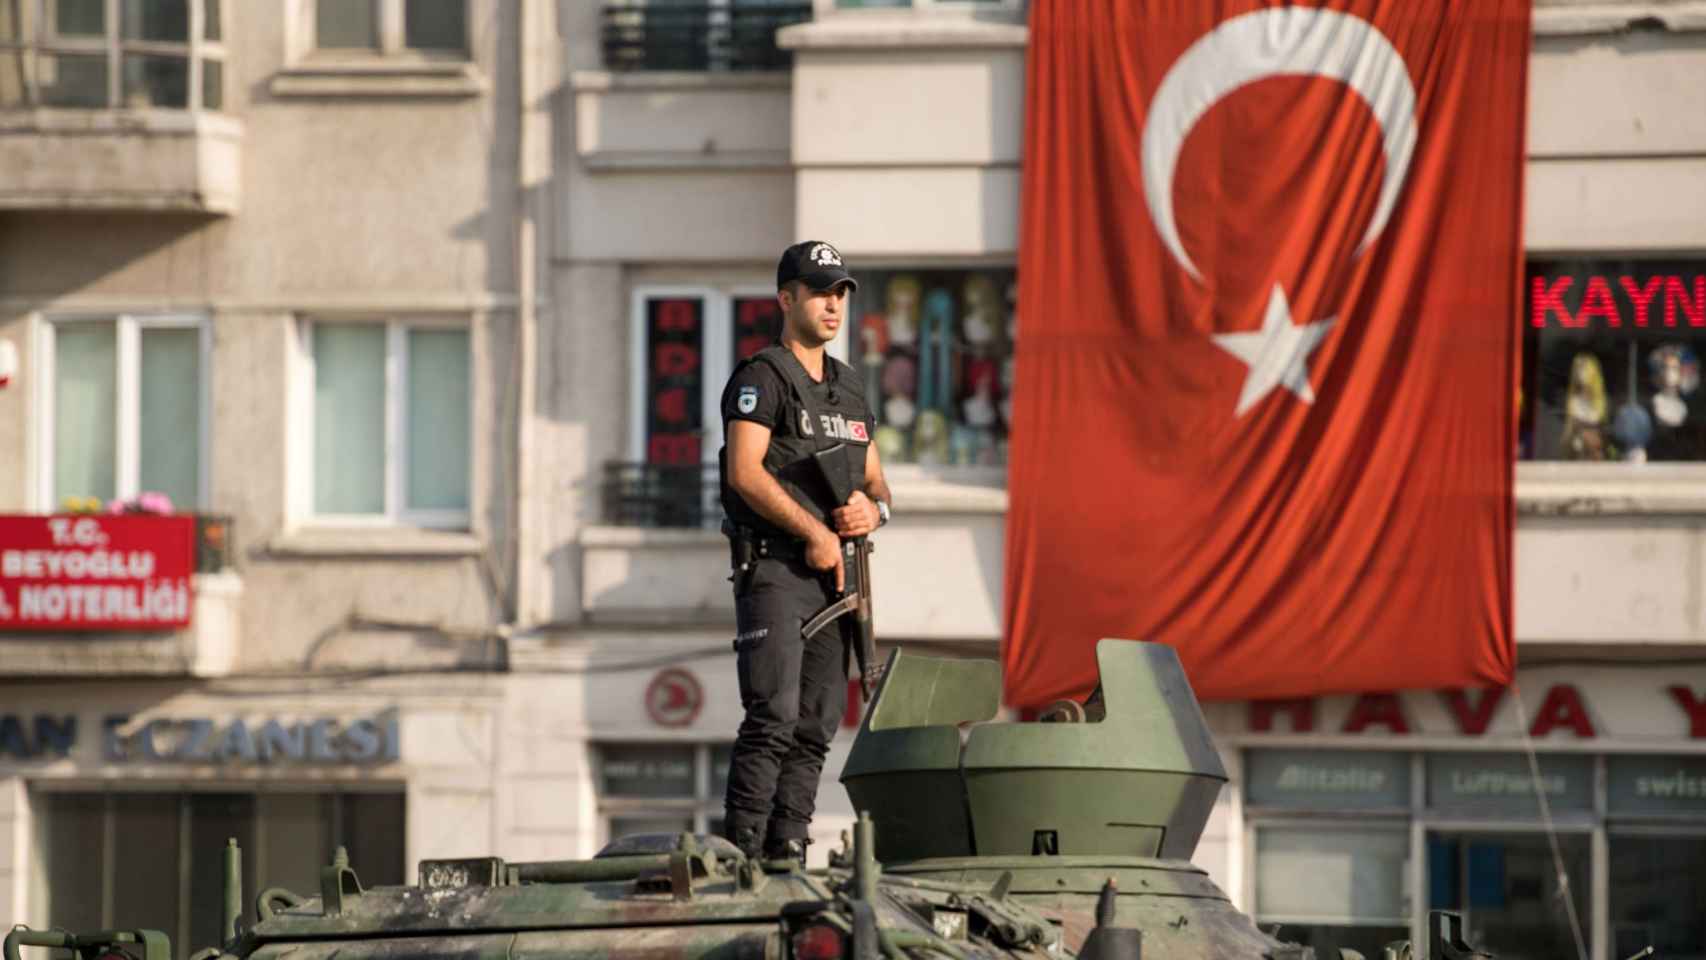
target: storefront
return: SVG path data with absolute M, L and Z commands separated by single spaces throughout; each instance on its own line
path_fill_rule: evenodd
M 1592 259 L 1533 259 L 1529 261 L 1520 454 L 1525 459 L 1549 460 L 1651 462 L 1706 461 L 1706 397 L 1700 393 L 1700 352 L 1706 348 L 1706 260 L 1596 258 Z
M 1525 668 L 1513 691 L 1383 694 L 1214 707 L 1222 741 L 1238 759 L 1234 798 L 1244 832 L 1244 900 L 1262 925 L 1281 924 L 1286 938 L 1323 947 L 1344 945 L 1377 957 L 1384 942 L 1420 934 L 1427 910 L 1452 909 L 1465 915 L 1471 942 L 1504 958 L 1577 956 L 1577 937 L 1592 957 L 1622 958 L 1652 944 L 1660 956 L 1706 957 L 1706 774 L 1706 667 L 1593 666 Z
M 730 752 L 742 715 L 733 655 L 726 654 L 728 639 L 710 635 L 690 635 L 690 642 L 607 644 L 601 641 L 587 659 L 570 669 L 585 672 L 584 744 L 590 769 L 591 801 L 584 845 L 574 855 L 589 856 L 610 839 L 633 833 L 690 831 L 720 835 L 723 825 L 725 788 Z M 812 828 L 811 863 L 822 864 L 854 818 L 847 796 L 837 779 L 859 721 L 858 682 L 849 681 L 849 706 L 824 766 Z M 647 661 L 652 663 L 628 670 L 612 668 Z
M 223 847 L 233 837 L 243 849 L 244 889 L 251 896 L 269 885 L 308 895 L 318 888 L 318 872 L 342 846 L 365 886 L 396 884 L 412 878 L 421 851 L 489 852 L 493 782 L 489 744 L 495 699 L 477 683 L 425 694 L 404 684 L 283 678 L 212 684 L 135 680 L 89 684 L 55 683 L 8 687 L 0 725 L 0 832 L 14 841 L 0 877 L 0 898 L 18 922 L 78 930 L 146 927 L 164 930 L 183 953 L 219 942 Z

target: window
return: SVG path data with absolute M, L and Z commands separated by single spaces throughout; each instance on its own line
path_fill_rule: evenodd
M 404 51 L 427 55 L 441 55 L 462 59 L 467 56 L 467 0 L 313 0 L 315 45 L 319 50 L 336 54 L 361 53 L 396 55 Z
M 1318 956 L 1333 956 L 1337 947 L 1358 950 L 1365 956 L 1381 956 L 1385 943 L 1408 938 L 1412 907 L 1406 886 L 1409 857 L 1409 836 L 1404 824 L 1397 823 L 1387 827 L 1349 828 L 1336 824 L 1331 826 L 1261 827 L 1256 834 L 1256 920 L 1263 925 L 1279 923 L 1281 939 L 1314 947 Z
M 176 944 L 218 945 L 222 918 L 223 849 L 231 836 L 243 847 L 244 890 L 281 886 L 307 896 L 318 891 L 318 868 L 330 862 L 335 847 L 343 845 L 364 886 L 404 882 L 404 796 L 402 792 L 197 792 L 155 791 L 65 792 L 44 788 L 35 790 L 32 802 L 37 833 L 31 921 L 76 930 L 153 928 L 166 930 Z
M 632 834 L 689 832 L 721 834 L 723 826 L 723 802 L 731 746 L 727 744 L 696 744 L 606 743 L 596 747 L 598 774 L 598 802 L 605 841 Z
M 0 108 L 33 106 L 80 109 L 147 108 L 219 110 L 223 108 L 223 67 L 228 55 L 223 45 L 221 0 L 125 0 L 113 5 L 104 0 L 0 0 Z
M 1520 457 L 1539 460 L 1652 462 L 1665 461 L 1706 461 L 1706 394 L 1700 390 L 1700 354 L 1706 350 L 1706 263 L 1689 261 L 1590 261 L 1531 261 L 1528 269 L 1519 448 Z
M 1259 922 L 1282 924 L 1279 938 L 1314 946 L 1320 956 L 1346 946 L 1377 957 L 1384 943 L 1420 930 L 1426 911 L 1445 909 L 1462 914 L 1469 943 L 1502 958 L 1577 956 L 1577 943 L 1591 944 L 1602 921 L 1612 956 L 1630 956 L 1652 944 L 1661 956 L 1706 958 L 1706 922 L 1698 908 L 1706 893 L 1706 756 L 1548 752 L 1531 759 L 1518 753 L 1265 749 L 1245 751 L 1243 768 L 1254 908 Z M 1546 796 L 1554 837 L 1542 825 L 1538 795 Z
M 1579 928 L 1583 943 L 1592 942 L 1591 887 L 1589 878 L 1590 838 L 1585 832 L 1565 832 L 1556 838 L 1566 880 L 1560 881 L 1551 841 L 1540 831 L 1508 832 L 1430 832 L 1427 838 L 1429 908 L 1452 910 L 1463 914 L 1466 937 L 1475 946 L 1503 959 L 1534 960 L 1578 955 L 1575 930 Z
M 1609 839 L 1610 879 L 1610 916 L 1613 956 L 1632 956 L 1651 945 L 1659 957 L 1706 959 L 1706 913 L 1700 906 L 1706 903 L 1706 830 L 1679 837 L 1672 831 L 1626 829 L 1612 832 Z
M 1017 288 L 1011 268 L 913 271 L 861 271 L 853 306 L 852 366 L 863 378 L 878 421 L 875 440 L 885 464 L 908 463 L 941 466 L 996 466 L 1005 465 L 1013 372 L 1013 345 Z
M 124 315 L 113 317 L 53 318 L 44 324 L 40 402 L 44 435 L 39 504 L 46 509 L 62 506 L 68 498 L 128 499 L 144 492 L 164 492 L 178 509 L 195 510 L 202 505 L 205 483 L 208 328 L 201 317 Z
M 650 464 L 679 466 L 713 461 L 721 444 L 720 393 L 735 364 L 778 340 L 782 317 L 774 291 L 756 287 L 725 290 L 708 287 L 645 287 L 634 291 L 631 399 L 635 414 L 630 435 L 631 456 Z
M 605 68 L 612 70 L 748 71 L 785 69 L 792 63 L 789 53 L 775 44 L 776 30 L 811 18 L 812 0 L 604 0 L 602 39 Z
M 469 519 L 471 408 L 469 333 L 464 326 L 440 322 L 391 320 L 366 322 L 315 322 L 309 326 L 307 354 L 312 371 L 312 512 L 320 518 L 379 520 L 448 528 L 465 527 Z
M 635 290 L 632 307 L 630 462 L 606 465 L 605 520 L 613 524 L 655 527 L 715 526 L 722 518 L 714 462 L 722 442 L 719 396 L 735 364 L 777 340 L 782 316 L 774 290 L 756 286 L 731 288 L 654 286 Z

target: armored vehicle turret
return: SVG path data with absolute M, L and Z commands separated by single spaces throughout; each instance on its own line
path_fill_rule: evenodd
M 501 960 L 1067 960 L 1305 960 L 1314 952 L 1265 935 L 1190 859 L 1226 777 L 1195 699 L 1170 647 L 1104 639 L 1097 649 L 1102 684 L 1086 703 L 1058 703 L 1037 723 L 999 723 L 1000 676 L 997 663 L 893 653 L 841 775 L 860 819 L 827 869 L 805 870 L 795 861 L 752 861 L 719 837 L 650 835 L 618 839 L 591 860 L 511 863 L 498 858 L 422 861 L 416 885 L 366 888 L 341 856 L 321 871 L 320 890 L 300 894 L 272 887 L 260 893 L 244 919 L 235 843 L 227 850 L 226 941 L 187 960 Z M 84 960 L 173 960 L 165 936 L 154 931 L 108 931 L 83 935 L 18 928 L 5 937 L 5 960 L 20 960 L 21 946 L 68 948 Z M 1435 916 L 1428 956 L 1440 960 L 1471 956 L 1450 916 Z M 1386 949 L 1387 958 L 1409 960 L 1412 949 L 1402 942 Z

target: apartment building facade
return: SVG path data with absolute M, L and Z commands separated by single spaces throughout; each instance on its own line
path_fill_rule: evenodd
M 953 655 L 998 656 L 1001 624 L 1006 400 L 1013 335 L 1026 30 L 1019 2 L 443 3 L 364 2 L 365 16 L 339 16 L 337 3 L 187 3 L 182 49 L 124 18 L 63 25 L 70 4 L 16 0 L 0 52 L 25 66 L 0 113 L 24 184 L 0 184 L 0 334 L 20 358 L 0 411 L 1 513 L 46 514 L 69 497 L 126 497 L 157 488 L 227 524 L 228 556 L 198 575 L 188 631 L 6 633 L 6 705 L 0 711 L 0 902 L 31 923 L 98 926 L 172 908 L 193 940 L 206 907 L 188 884 L 215 833 L 253 841 L 252 870 L 286 885 L 343 840 L 365 879 L 408 876 L 418 858 L 494 852 L 516 860 L 589 855 L 615 833 L 718 826 L 722 769 L 740 710 L 729 646 L 733 612 L 710 477 L 721 438 L 715 399 L 729 368 L 772 334 L 774 258 L 798 238 L 834 241 L 862 279 L 851 328 L 831 349 L 868 379 L 897 513 L 877 538 L 878 627 L 884 642 Z M 1476 933 L 1557 947 L 1560 929 L 1603 959 L 1658 941 L 1697 950 L 1706 936 L 1680 912 L 1706 859 L 1706 628 L 1697 378 L 1706 270 L 1705 22 L 1686 4 L 1538 4 L 1531 72 L 1527 238 L 1530 273 L 1517 541 L 1518 687 L 1505 694 L 1370 693 L 1311 702 L 1207 704 L 1231 776 L 1196 858 L 1243 907 L 1301 939 L 1359 946 L 1417 931 L 1429 906 L 1465 909 Z M 67 856 L 116 876 L 137 835 L 174 850 L 172 881 L 80 892 Z M 830 755 L 812 856 L 821 859 L 853 814 L 834 779 L 851 727 Z M 1557 896 L 1555 836 L 1574 910 Z M 183 80 L 147 58 L 186 59 Z

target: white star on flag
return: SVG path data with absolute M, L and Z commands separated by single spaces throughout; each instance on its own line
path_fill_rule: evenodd
M 1308 355 L 1318 347 L 1334 322 L 1334 318 L 1302 325 L 1293 325 L 1289 304 L 1282 288 L 1276 283 L 1266 309 L 1260 331 L 1211 335 L 1216 344 L 1244 362 L 1249 367 L 1234 415 L 1239 417 L 1277 387 L 1284 386 L 1305 403 L 1312 403 L 1315 398 L 1309 380 Z

